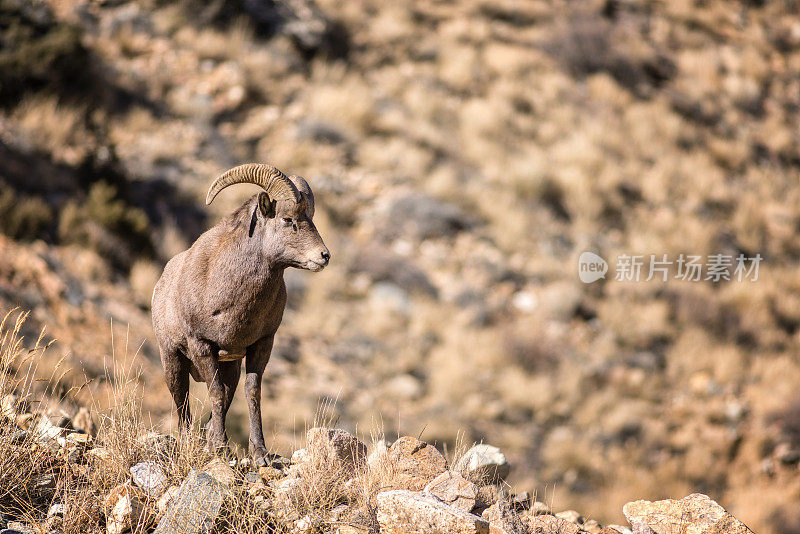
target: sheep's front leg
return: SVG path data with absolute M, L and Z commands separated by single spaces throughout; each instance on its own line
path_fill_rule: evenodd
M 206 432 L 207 447 L 213 451 L 224 448 L 227 442 L 227 435 L 225 429 L 225 418 L 233 398 L 238 383 L 241 367 L 241 360 L 226 362 L 220 362 L 213 348 L 208 342 L 194 339 L 188 342 L 188 349 L 197 368 L 208 386 L 209 398 L 211 405 L 211 417 L 207 425 Z
M 256 466 L 264 466 L 267 452 L 263 435 L 261 412 L 261 384 L 264 371 L 270 357 L 274 336 L 267 336 L 248 348 L 246 358 L 246 369 L 245 386 L 250 422 L 249 452 Z

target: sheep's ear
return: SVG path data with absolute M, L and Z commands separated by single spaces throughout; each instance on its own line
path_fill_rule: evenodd
M 275 216 L 275 208 L 276 202 L 271 201 L 267 193 L 263 192 L 259 194 L 258 203 L 259 209 L 264 217 L 271 218 Z

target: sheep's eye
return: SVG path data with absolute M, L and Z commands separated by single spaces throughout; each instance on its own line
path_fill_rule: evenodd
M 288 226 L 293 225 L 293 220 L 290 218 L 284 218 L 282 219 L 285 226 Z

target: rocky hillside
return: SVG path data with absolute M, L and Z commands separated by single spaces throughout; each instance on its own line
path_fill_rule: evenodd
M 0 498 L 0 531 L 7 534 L 60 533 L 131 533 L 194 534 L 215 532 L 317 534 L 399 533 L 403 534 L 654 534 L 678 532 L 723 532 L 729 534 L 753 534 L 749 529 L 706 495 L 694 494 L 679 501 L 635 501 L 622 508 L 632 527 L 616 525 L 604 526 L 571 510 L 554 513 L 548 504 L 532 499 L 528 492 L 512 493 L 505 481 L 511 468 L 499 448 L 479 443 L 450 463 L 434 446 L 411 436 L 403 436 L 390 445 L 381 439 L 369 448 L 347 431 L 314 426 L 306 432 L 306 446 L 293 452 L 290 459 L 276 454 L 258 468 L 247 458 L 215 457 L 203 450 L 199 436 L 182 433 L 179 438 L 144 430 L 131 408 L 130 397 L 121 394 L 118 407 L 97 432 L 90 412 L 84 408 L 73 419 L 62 415 L 55 424 L 47 413 L 31 413 L 25 400 L 14 394 L 2 396 L 0 430 L 0 478 L 4 483 Z
M 31 310 L 23 334 L 53 346 L 35 365 L 53 403 L 71 415 L 91 404 L 99 414 L 114 407 L 114 374 L 127 372 L 143 392 L 141 410 L 161 434 L 176 431 L 171 400 L 163 384 L 148 312 L 150 293 L 164 263 L 254 190 L 226 191 L 209 210 L 203 206 L 205 189 L 219 172 L 244 161 L 267 162 L 308 179 L 318 198 L 316 221 L 334 257 L 322 274 L 290 272 L 288 308 L 265 379 L 264 424 L 274 452 L 289 457 L 317 414 L 354 435 L 416 436 L 444 452 L 479 441 L 499 446 L 513 467 L 508 482 L 560 510 L 575 509 L 603 524 L 623 524 L 625 502 L 705 493 L 759 533 L 800 531 L 798 464 L 800 460 L 800 333 L 800 148 L 800 21 L 797 2 L 489 1 L 387 3 L 318 1 L 0 0 L 0 311 Z M 677 279 L 680 256 L 734 257 L 763 257 L 756 281 L 729 279 Z M 576 267 L 583 251 L 593 251 L 611 264 L 604 280 L 583 284 Z M 238 397 L 227 420 L 234 443 L 246 444 L 247 410 Z M 639 255 L 644 259 L 641 282 L 617 278 L 618 258 Z M 645 280 L 652 257 L 672 261 L 667 276 Z M 191 390 L 200 414 L 206 393 L 202 385 Z

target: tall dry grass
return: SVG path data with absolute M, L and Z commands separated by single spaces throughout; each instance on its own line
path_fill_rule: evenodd
M 96 432 L 89 437 L 74 438 L 81 433 L 59 407 L 59 400 L 77 393 L 81 386 L 65 391 L 59 385 L 66 372 L 60 361 L 47 378 L 38 376 L 39 364 L 50 355 L 43 331 L 29 348 L 21 334 L 28 314 L 12 309 L 0 323 L 0 512 L 8 520 L 19 521 L 38 532 L 58 531 L 67 534 L 106 532 L 108 518 L 116 501 L 107 498 L 122 491 L 134 502 L 131 529 L 134 534 L 153 529 L 165 509 L 158 499 L 169 487 L 181 485 L 191 469 L 208 470 L 212 460 L 224 469 L 230 464 L 233 481 L 228 482 L 229 495 L 215 528 L 221 532 L 250 533 L 303 531 L 334 531 L 346 527 L 350 533 L 376 531 L 376 494 L 387 489 L 411 489 L 395 471 L 382 428 L 372 430 L 366 449 L 359 443 L 349 456 L 355 461 L 342 460 L 341 452 L 334 453 L 325 439 L 308 439 L 303 451 L 297 451 L 289 467 L 285 459 L 265 468 L 266 472 L 255 476 L 254 467 L 233 448 L 217 456 L 206 449 L 200 421 L 173 435 L 159 433 L 142 408 L 145 384 L 135 367 L 136 358 L 112 355 L 104 373 L 111 386 L 111 403 L 100 409 L 100 403 L 90 395 L 88 403 L 98 423 Z M 167 480 L 161 495 L 150 495 L 131 482 L 131 467 L 144 461 L 161 469 Z M 335 401 L 323 402 L 305 434 L 312 428 L 332 429 L 336 427 Z M 451 450 L 444 451 L 451 469 L 470 447 L 462 432 Z

